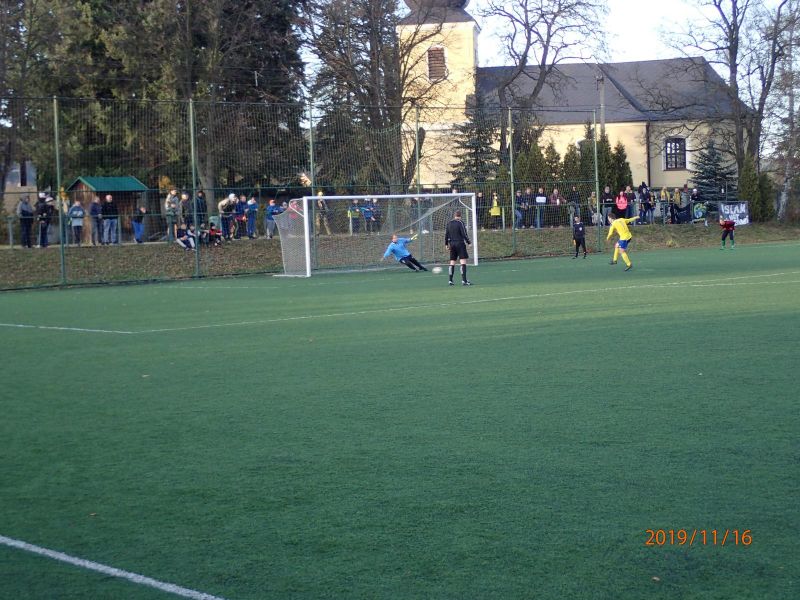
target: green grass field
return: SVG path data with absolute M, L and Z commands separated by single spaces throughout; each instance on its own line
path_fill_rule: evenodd
M 470 269 L 473 288 L 447 288 L 445 275 L 415 274 L 405 269 L 293 279 L 264 276 L 143 285 L 7 293 L 0 296 L 3 388 L 0 394 L 0 535 L 231 600 L 274 598 L 343 598 L 786 599 L 800 597 L 798 364 L 800 359 L 800 244 L 749 245 L 735 248 L 632 252 L 634 271 L 608 265 L 608 255 L 489 263 Z M 169 598 L 164 592 L 0 545 L 0 598 Z M 707 530 L 691 544 L 646 545 L 648 530 Z M 750 530 L 751 544 L 734 544 L 734 531 Z

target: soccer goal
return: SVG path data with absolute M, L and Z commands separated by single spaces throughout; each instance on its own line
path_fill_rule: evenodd
M 473 242 L 470 252 L 474 265 L 478 264 L 478 246 L 475 195 L 471 193 L 451 193 L 447 194 L 335 196 L 308 196 L 290 201 L 286 210 L 275 218 L 280 238 L 285 275 L 310 277 L 313 272 L 332 271 L 357 271 L 390 267 L 396 264 L 393 258 L 381 260 L 393 234 L 403 237 L 418 237 L 407 247 L 421 263 L 442 263 L 449 260 L 444 243 L 446 225 L 459 210 Z

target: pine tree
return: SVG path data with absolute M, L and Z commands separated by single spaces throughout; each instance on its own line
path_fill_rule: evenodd
M 544 163 L 545 171 L 548 181 L 554 182 L 562 180 L 562 169 L 561 158 L 555 147 L 555 143 L 551 140 L 545 149 L 544 156 Z
M 772 181 L 766 173 L 761 173 L 758 178 L 759 194 L 759 202 L 756 213 L 752 220 L 762 222 L 772 220 L 775 216 L 775 189 Z
M 499 166 L 499 157 L 494 145 L 498 135 L 498 125 L 496 116 L 488 112 L 482 97 L 477 95 L 473 109 L 467 111 L 467 120 L 464 124 L 456 125 L 455 142 L 455 156 L 457 161 L 453 166 L 453 175 L 452 184 L 458 186 L 473 184 L 481 184 L 496 177 Z
M 562 179 L 568 183 L 576 182 L 582 179 L 581 158 L 577 145 L 570 144 L 565 153 L 561 169 Z M 591 175 L 590 180 L 593 181 L 594 177 L 594 170 L 592 165 Z
M 624 189 L 629 185 L 633 187 L 632 174 L 629 162 L 628 162 L 625 148 L 621 141 L 617 141 L 611 156 L 611 161 L 613 176 L 615 184 L 614 189 L 618 191 Z
M 548 179 L 547 172 L 547 167 L 544 155 L 539 145 L 538 140 L 533 139 L 525 151 L 518 153 L 515 157 L 514 171 L 515 179 L 520 185 L 530 185 L 534 187 L 541 185 Z
M 759 185 L 759 178 L 755 168 L 754 162 L 752 156 L 746 156 L 741 172 L 739 173 L 738 188 L 738 196 L 741 201 L 745 201 L 749 203 L 749 208 L 750 220 L 755 221 L 760 220 L 761 198 L 761 191 Z
M 712 141 L 709 146 L 698 153 L 695 163 L 696 168 L 692 172 L 693 185 L 697 188 L 701 199 L 712 207 L 727 200 L 734 200 L 736 196 L 736 179 L 734 165 L 726 166 L 721 155 Z
M 601 189 L 606 185 L 611 186 L 612 192 L 616 193 L 620 191 L 616 186 L 616 174 L 614 170 L 613 157 L 613 153 L 607 133 L 603 132 L 600 136 L 597 143 L 597 155 L 598 175 Z

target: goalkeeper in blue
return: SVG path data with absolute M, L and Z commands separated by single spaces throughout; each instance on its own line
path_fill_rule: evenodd
M 396 234 L 392 236 L 392 240 L 383 256 L 382 261 L 393 254 L 397 261 L 405 265 L 413 271 L 429 271 L 425 267 L 416 260 L 405 246 L 418 237 L 415 235 L 409 238 L 398 237 Z

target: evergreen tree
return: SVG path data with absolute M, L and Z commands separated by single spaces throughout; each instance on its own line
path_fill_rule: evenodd
M 545 149 L 544 156 L 544 164 L 546 179 L 551 182 L 560 181 L 562 178 L 562 171 L 561 158 L 555 147 L 555 143 L 551 140 Z
M 584 139 L 579 142 L 580 166 L 580 179 L 587 181 L 595 181 L 595 164 L 594 135 L 594 130 L 591 123 L 587 122 L 585 126 Z M 601 180 L 600 184 L 601 188 L 604 184 Z
M 565 153 L 561 170 L 563 179 L 569 183 L 577 182 L 583 178 L 581 166 L 581 157 L 577 145 L 570 144 Z M 590 181 L 594 181 L 594 170 L 592 165 Z
M 524 151 L 520 152 L 515 155 L 514 169 L 515 180 L 521 185 L 530 185 L 534 187 L 541 185 L 548 179 L 547 174 L 547 167 L 544 155 L 539 145 L 538 140 L 533 139 Z
M 473 184 L 482 184 L 496 177 L 499 165 L 499 157 L 494 145 L 497 139 L 498 131 L 498 124 L 496 115 L 489 113 L 481 96 L 476 95 L 474 107 L 467 111 L 467 122 L 455 126 L 455 156 L 457 161 L 453 166 L 453 177 L 452 184 L 458 186 Z
M 692 172 L 693 185 L 697 188 L 702 200 L 714 206 L 727 200 L 734 200 L 736 196 L 736 182 L 735 169 L 733 165 L 728 166 L 724 164 L 722 155 L 716 148 L 712 140 L 709 145 L 698 153 L 695 163 L 695 168 Z
M 772 181 L 766 173 L 761 173 L 758 178 L 759 196 L 759 202 L 755 212 L 754 221 L 763 222 L 771 220 L 775 217 L 775 189 Z
M 618 141 L 611 155 L 611 166 L 615 185 L 612 189 L 616 191 L 622 190 L 629 185 L 633 187 L 632 174 L 629 162 L 628 162 L 625 148 L 621 141 Z
M 748 202 L 750 218 L 753 222 L 760 220 L 761 204 L 761 191 L 759 185 L 759 179 L 752 156 L 746 156 L 741 172 L 739 173 L 738 188 L 738 194 L 739 200 Z
M 611 186 L 612 190 L 615 194 L 620 191 L 620 188 L 615 187 L 617 183 L 613 160 L 613 153 L 607 133 L 603 132 L 600 136 L 597 143 L 597 153 L 598 175 L 601 191 L 605 185 Z

